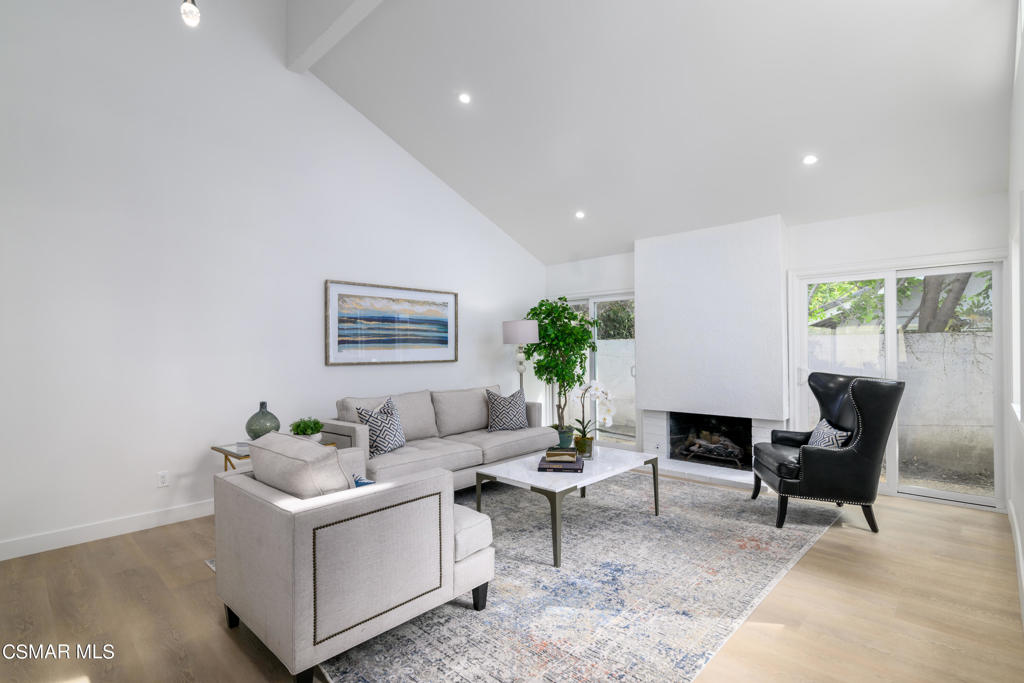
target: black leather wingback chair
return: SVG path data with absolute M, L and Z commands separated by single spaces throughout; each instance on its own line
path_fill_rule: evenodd
M 782 528 L 786 517 L 788 498 L 792 497 L 860 505 L 872 532 L 879 532 L 872 507 L 876 497 L 880 473 L 887 442 L 905 386 L 905 382 L 816 372 L 809 375 L 808 384 L 819 404 L 821 416 L 834 426 L 851 434 L 844 447 L 837 449 L 807 446 L 811 432 L 772 430 L 770 443 L 759 443 L 754 446 L 753 468 L 755 477 L 752 498 L 757 499 L 762 480 L 780 496 L 776 526 Z

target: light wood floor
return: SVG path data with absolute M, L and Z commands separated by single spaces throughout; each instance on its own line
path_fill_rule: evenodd
M 0 682 L 75 683 L 118 681 L 141 683 L 168 681 L 291 681 L 287 671 L 245 627 L 230 631 L 225 628 L 223 607 L 215 595 L 215 575 L 203 562 L 214 556 L 213 516 L 29 556 L 0 563 L 0 643 L 46 643 L 113 643 L 117 657 L 99 662 L 65 661 L 0 661 Z
M 882 498 L 876 507 L 881 534 L 870 534 L 858 508 L 844 508 L 843 520 L 831 528 L 770 594 L 700 675 L 699 682 L 780 680 L 791 681 L 1024 681 L 1024 646 L 1010 533 L 1006 515 L 894 498 Z M 246 628 L 227 631 L 212 574 L 202 561 L 214 555 L 213 519 L 208 517 L 0 563 L 0 643 L 113 643 L 117 658 L 108 662 L 11 662 L 0 659 L 0 682 L 56 683 L 122 681 L 290 681 L 285 669 Z
M 1007 515 L 882 495 L 875 506 L 880 534 L 870 533 L 859 507 L 843 507 L 843 516 L 787 574 L 706 667 L 696 682 L 755 681 L 1024 681 L 1024 639 L 1011 534 Z

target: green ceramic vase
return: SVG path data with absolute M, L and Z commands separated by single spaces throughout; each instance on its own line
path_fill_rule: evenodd
M 262 401 L 259 405 L 259 410 L 248 419 L 245 426 L 246 433 L 252 441 L 272 431 L 276 431 L 280 429 L 280 423 L 277 417 L 267 410 L 267 401 Z

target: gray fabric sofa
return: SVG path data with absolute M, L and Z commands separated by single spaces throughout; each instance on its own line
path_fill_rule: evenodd
M 299 681 L 312 681 L 314 666 L 416 616 L 472 590 L 474 609 L 483 609 L 494 570 L 491 521 L 486 515 L 453 503 L 452 473 L 442 469 L 429 469 L 369 485 L 305 499 L 297 498 L 256 481 L 251 470 L 226 472 L 215 476 L 216 592 L 224 604 L 229 628 L 243 622 L 272 651 Z M 365 476 L 363 451 L 355 447 L 339 453 L 346 471 Z
M 407 445 L 392 452 L 370 458 L 368 428 L 359 421 L 356 407 L 375 409 L 386 399 L 387 395 L 369 398 L 344 398 L 337 401 L 337 419 L 323 419 L 323 441 L 336 443 L 340 447 L 361 447 L 367 456 L 366 465 L 367 477 L 377 481 L 387 481 L 412 473 L 438 467 L 451 471 L 456 490 L 474 485 L 476 470 L 485 465 L 543 450 L 558 444 L 558 434 L 553 428 L 541 426 L 541 404 L 527 402 L 528 428 L 514 431 L 487 432 L 488 414 L 486 388 L 499 393 L 499 387 L 495 386 L 445 391 L 422 391 L 391 395 L 399 414 Z

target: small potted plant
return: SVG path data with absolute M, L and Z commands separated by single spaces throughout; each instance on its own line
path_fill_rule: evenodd
M 292 434 L 318 442 L 321 440 L 321 432 L 323 425 L 321 421 L 312 417 L 306 417 L 291 423 L 290 428 Z
M 591 458 L 594 439 L 592 435 L 594 421 L 586 418 L 586 408 L 588 401 L 592 400 L 596 402 L 596 409 L 599 414 L 598 421 L 602 426 L 610 426 L 613 409 L 610 402 L 610 395 L 604 386 L 596 379 L 586 384 L 576 388 L 573 392 L 572 396 L 580 401 L 581 411 L 581 417 L 576 420 L 574 444 L 577 451 L 585 458 Z

